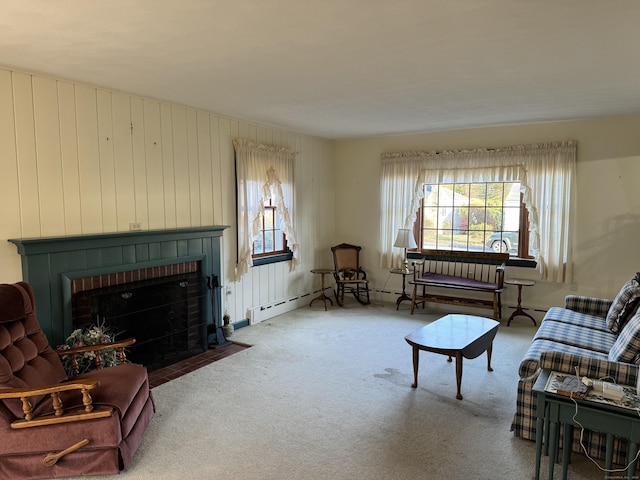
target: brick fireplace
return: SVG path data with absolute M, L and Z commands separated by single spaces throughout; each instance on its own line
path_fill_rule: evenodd
M 119 339 L 134 337 L 136 341 L 127 356 L 132 362 L 143 364 L 151 372 L 203 352 L 207 349 L 207 328 L 203 305 L 207 287 L 201 272 L 201 262 L 194 261 L 75 279 L 71 283 L 72 315 L 72 328 L 88 328 L 97 324 L 105 326 Z
M 114 332 L 122 331 L 118 338 L 134 336 L 138 339 L 130 355 L 132 361 L 140 360 L 152 370 L 201 352 L 221 337 L 215 333 L 222 327 L 220 282 L 221 270 L 221 237 L 226 226 L 211 226 L 179 229 L 24 239 L 11 239 L 22 258 L 23 279 L 34 287 L 38 317 L 42 327 L 52 346 L 60 344 L 75 329 L 108 318 L 115 325 Z

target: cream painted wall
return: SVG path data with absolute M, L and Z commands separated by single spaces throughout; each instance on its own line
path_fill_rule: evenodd
M 363 245 L 362 261 L 376 287 L 400 291 L 401 276 L 387 274 L 387 270 L 379 267 L 379 230 L 380 154 L 400 151 L 458 149 L 513 145 L 576 139 L 578 143 L 575 216 L 573 241 L 574 255 L 574 286 L 540 281 L 537 270 L 509 267 L 506 276 L 536 279 L 537 286 L 523 290 L 524 303 L 540 309 L 562 304 L 567 293 L 601 296 L 612 298 L 624 282 L 640 269 L 640 250 L 637 246 L 640 238 L 640 196 L 637 191 L 640 180 L 640 115 L 576 121 L 545 123 L 340 141 L 336 145 L 336 163 L 340 166 L 336 181 L 336 239 Z M 512 288 L 505 293 L 504 304 L 515 305 L 517 291 Z M 383 300 L 388 301 L 392 298 L 387 293 Z M 380 301 L 381 296 L 378 292 L 375 300 Z
M 251 308 L 275 304 L 319 289 L 319 278 L 309 273 L 310 268 L 330 264 L 330 249 L 334 236 L 334 142 L 224 117 L 211 113 L 138 96 L 0 68 L 0 219 L 0 283 L 22 280 L 21 261 L 15 247 L 7 239 L 129 231 L 129 223 L 140 223 L 143 230 L 212 225 L 229 225 L 223 236 L 223 278 L 225 306 L 234 322 L 246 318 Z M 247 138 L 257 142 L 280 145 L 299 151 L 296 168 L 296 204 L 295 215 L 301 252 L 301 267 L 289 273 L 289 262 L 253 268 L 240 282 L 233 282 L 236 253 L 235 182 L 232 138 Z

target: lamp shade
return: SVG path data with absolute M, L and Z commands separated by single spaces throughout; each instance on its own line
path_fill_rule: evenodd
M 416 248 L 417 246 L 413 233 L 412 229 L 399 229 L 394 244 L 395 247 L 398 247 L 410 249 Z

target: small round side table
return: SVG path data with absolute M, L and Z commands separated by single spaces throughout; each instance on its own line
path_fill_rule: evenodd
M 316 269 L 312 269 L 311 272 L 312 273 L 321 275 L 321 293 L 316 297 L 309 302 L 309 308 L 316 301 L 322 300 L 324 304 L 325 310 L 326 312 L 327 308 L 326 301 L 328 300 L 331 304 L 333 306 L 332 300 L 324 294 L 325 288 L 325 275 L 329 274 L 333 274 L 334 270 L 332 269 L 318 268 Z
M 524 279 L 505 279 L 504 283 L 517 286 L 518 288 L 517 308 L 511 315 L 508 320 L 507 325 L 508 327 L 515 316 L 519 315 L 529 317 L 533 322 L 534 326 L 537 326 L 537 322 L 531 315 L 527 313 L 522 309 L 521 302 L 521 294 L 523 286 L 534 286 L 536 281 Z
M 395 268 L 390 270 L 390 273 L 394 274 L 398 274 L 402 275 L 402 293 L 398 298 L 396 302 L 396 310 L 398 310 L 400 305 L 402 301 L 406 300 L 411 301 L 412 297 L 406 294 L 406 276 L 410 274 L 410 271 L 406 271 L 401 268 Z

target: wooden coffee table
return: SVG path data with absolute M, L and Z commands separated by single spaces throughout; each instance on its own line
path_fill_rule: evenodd
M 499 326 L 499 322 L 488 318 L 469 315 L 450 314 L 425 326 L 406 336 L 405 340 L 412 346 L 413 353 L 414 382 L 411 387 L 417 388 L 418 382 L 419 350 L 448 355 L 448 361 L 452 362 L 452 357 L 456 358 L 457 399 L 462 399 L 461 388 L 463 358 L 472 359 L 477 357 L 486 351 L 488 360 L 488 371 L 493 371 L 491 364 L 492 344 Z

